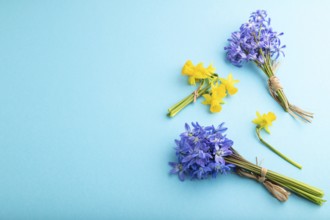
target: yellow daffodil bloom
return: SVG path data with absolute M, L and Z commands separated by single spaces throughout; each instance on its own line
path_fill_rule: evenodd
M 210 106 L 210 110 L 212 113 L 219 112 L 220 112 L 222 108 L 220 104 L 224 103 L 222 102 L 223 99 L 226 95 L 226 91 L 225 86 L 221 84 L 222 85 L 217 85 L 213 86 L 213 84 L 211 90 L 211 95 L 209 94 L 205 94 L 202 96 L 206 99 L 201 103 L 207 105 L 209 104 Z
M 182 69 L 182 74 L 188 76 L 188 83 L 191 85 L 195 85 L 199 80 L 209 78 L 215 72 L 215 68 L 211 65 L 209 65 L 206 69 L 203 65 L 203 63 L 200 63 L 195 66 L 194 65 L 192 62 L 193 61 L 188 60 L 184 65 Z
M 233 79 L 232 74 L 229 74 L 226 80 L 226 78 L 220 78 L 221 83 L 224 85 L 229 95 L 233 95 L 239 90 L 233 85 L 239 82 L 239 80 L 237 80 Z
M 269 128 L 272 124 L 272 122 L 276 120 L 276 116 L 273 112 L 269 112 L 266 114 L 261 115 L 258 111 L 256 112 L 257 118 L 252 121 L 254 123 L 261 129 L 265 129 L 266 132 L 270 133 Z

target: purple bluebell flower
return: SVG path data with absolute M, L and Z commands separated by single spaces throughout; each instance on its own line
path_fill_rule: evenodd
M 205 167 L 201 166 L 199 168 L 193 171 L 192 178 L 203 179 L 207 178 L 209 175 L 210 174 L 211 174 L 212 169 L 210 167 L 204 166 Z
M 231 148 L 227 145 L 225 145 L 221 147 L 219 145 L 215 145 L 214 154 L 214 158 L 215 162 L 223 164 L 225 164 L 225 162 L 224 157 L 227 156 L 231 155 L 233 152 L 229 149 Z
M 215 178 L 219 173 L 222 174 L 227 174 L 231 169 L 235 167 L 233 164 L 223 164 L 215 162 L 216 163 L 211 163 L 210 166 L 212 170 L 212 177 Z
M 178 174 L 179 179 L 182 181 L 186 180 L 185 179 L 184 171 L 182 165 L 182 164 L 174 162 L 169 162 L 169 165 L 172 166 L 172 171 L 171 169 L 170 174 Z
M 198 122 L 190 124 L 193 126 L 191 127 L 187 124 L 185 124 L 185 132 L 182 133 L 179 140 L 175 140 L 176 145 L 175 149 L 177 158 L 177 162 L 170 162 L 169 165 L 173 167 L 169 174 L 177 174 L 180 180 L 184 181 L 186 177 L 190 177 L 192 179 L 204 179 L 210 176 L 216 177 L 218 173 L 223 174 L 229 172 L 234 165 L 226 163 L 224 158 L 233 154 L 231 147 L 233 145 L 233 141 L 227 138 L 224 132 L 228 129 L 223 126 L 224 123 L 220 124 L 217 128 L 213 126 L 202 127 Z
M 267 12 L 264 10 L 258 10 L 252 13 L 248 22 L 241 25 L 239 31 L 233 32 L 230 39 L 228 39 L 229 45 L 224 48 L 227 53 L 227 59 L 234 65 L 240 67 L 245 63 L 251 61 L 255 62 L 259 66 L 263 65 L 269 59 L 275 60 L 279 58 L 280 54 L 284 55 L 283 49 L 286 47 L 281 45 L 280 37 L 284 33 L 278 33 L 275 31 L 273 31 L 270 25 L 271 20 L 267 16 Z

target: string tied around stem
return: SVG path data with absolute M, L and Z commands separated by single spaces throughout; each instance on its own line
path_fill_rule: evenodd
M 260 175 L 254 174 L 251 171 L 251 173 L 241 168 L 237 168 L 237 173 L 241 176 L 247 177 L 248 178 L 253 179 L 264 185 L 269 192 L 277 199 L 282 202 L 284 202 L 288 200 L 290 193 L 289 191 L 288 191 L 284 188 L 268 180 L 266 177 L 268 171 L 266 168 L 262 167 L 261 170 Z
M 278 77 L 275 75 L 269 76 L 268 83 L 268 89 L 271 95 L 284 109 L 286 111 L 295 118 L 297 118 L 301 119 L 306 122 L 311 122 L 313 117 L 313 113 L 307 112 L 296 106 L 291 104 L 286 97 L 283 91 L 283 88 Z M 273 74 L 276 74 L 275 73 L 278 67 L 278 64 L 274 64 L 272 68 L 272 70 Z
M 198 94 L 199 89 L 195 90 L 192 94 L 194 95 L 193 99 L 194 101 L 193 102 L 195 103 L 199 95 Z

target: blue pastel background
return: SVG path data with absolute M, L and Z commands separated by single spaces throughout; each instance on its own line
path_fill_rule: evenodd
M 0 1 L 0 219 L 330 219 L 330 206 L 329 202 L 320 207 L 294 195 L 284 204 L 277 201 L 257 182 L 232 175 L 223 176 L 213 180 L 180 182 L 177 177 L 168 175 L 169 167 L 167 162 L 174 159 L 174 139 L 183 131 L 185 122 L 198 121 L 203 125 L 226 123 L 229 128 L 228 135 L 235 143 L 235 148 L 250 161 L 255 161 L 256 155 L 266 167 L 323 189 L 329 200 L 330 186 L 329 95 L 330 3 L 325 1 L 109 1 L 18 1 Z M 223 48 L 230 33 L 247 20 L 250 13 L 257 9 L 266 9 L 271 17 L 274 29 L 285 32 L 282 40 L 287 46 L 278 75 L 291 102 L 316 114 L 312 124 L 305 124 L 291 118 L 267 93 L 265 76 L 252 65 L 237 68 L 226 62 Z M 238 94 L 227 99 L 220 114 L 210 114 L 207 107 L 198 102 L 189 106 L 172 119 L 166 117 L 167 108 L 194 90 L 180 73 L 182 65 L 188 58 L 195 62 L 213 63 L 222 77 L 231 72 L 240 81 Z M 278 117 L 271 129 L 272 135 L 263 134 L 265 139 L 303 165 L 303 170 L 299 170 L 277 157 L 257 141 L 251 121 L 255 116 L 256 109 L 262 112 L 274 111 Z

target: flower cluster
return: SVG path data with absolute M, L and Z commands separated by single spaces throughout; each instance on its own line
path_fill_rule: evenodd
M 185 131 L 180 136 L 180 140 L 174 140 L 177 146 L 175 149 L 178 162 L 170 162 L 169 165 L 172 166 L 171 174 L 178 174 L 180 180 L 184 181 L 186 177 L 190 177 L 192 179 L 204 179 L 210 176 L 215 177 L 219 174 L 226 174 L 234 165 L 226 163 L 224 157 L 229 156 L 233 154 L 231 147 L 233 145 L 233 141 L 227 138 L 224 132 L 228 129 L 224 127 L 222 122 L 216 129 L 213 125 L 205 127 L 202 126 L 196 122 L 197 123 L 192 123 L 192 128 L 187 124 L 185 124 Z
M 210 111 L 213 113 L 220 112 L 222 108 L 220 104 L 223 104 L 223 98 L 228 95 L 232 95 L 236 94 L 238 90 L 234 85 L 240 80 L 234 80 L 232 74 L 228 74 L 228 78 L 220 78 L 215 72 L 215 68 L 211 65 L 204 67 L 203 63 L 199 63 L 195 66 L 190 59 L 184 65 L 182 69 L 182 75 L 188 76 L 188 83 L 195 86 L 197 82 L 199 84 L 196 90 L 191 94 L 168 109 L 168 115 L 171 117 L 175 116 L 179 112 L 189 104 L 196 101 L 198 97 L 202 96 L 206 99 L 202 103 L 206 105 L 210 105 Z
M 223 98 L 226 97 L 226 89 L 224 85 L 222 84 L 219 85 L 218 82 L 216 85 L 212 85 L 211 88 L 211 93 L 209 94 L 205 94 L 202 96 L 206 99 L 201 104 L 210 105 L 210 111 L 214 113 L 216 112 L 220 112 L 222 108 L 223 107 L 219 104 L 223 104 Z
M 195 66 L 190 59 L 184 65 L 182 69 L 182 75 L 187 75 L 188 77 L 188 82 L 190 85 L 194 85 L 202 79 L 206 79 L 212 76 L 215 71 L 215 68 L 211 65 L 209 65 L 206 69 L 203 64 L 204 63 L 200 63 Z
M 227 79 L 218 77 L 212 80 L 211 83 L 211 89 L 205 94 L 202 96 L 206 99 L 201 103 L 206 105 L 210 105 L 210 111 L 213 113 L 220 112 L 222 108 L 220 104 L 224 104 L 223 99 L 228 95 L 226 94 L 233 95 L 239 90 L 233 85 L 240 81 L 238 80 L 234 80 L 232 76 L 232 74 L 229 74 Z
M 273 31 L 270 25 L 270 18 L 267 18 L 267 12 L 264 10 L 258 10 L 252 13 L 248 22 L 241 25 L 239 31 L 233 32 L 230 39 L 228 39 L 230 45 L 224 48 L 227 52 L 227 58 L 233 65 L 241 67 L 244 62 L 253 61 L 260 65 L 264 64 L 266 61 L 266 59 L 277 59 L 281 53 L 285 56 L 282 50 L 286 45 L 281 46 L 280 36 L 284 33 L 278 33 L 275 31 Z
M 268 78 L 268 89 L 272 97 L 280 104 L 283 109 L 294 117 L 310 123 L 313 117 L 313 113 L 303 110 L 295 105 L 291 104 L 284 93 L 283 88 L 275 74 L 279 65 L 278 58 L 281 54 L 284 56 L 283 48 L 286 46 L 281 44 L 280 36 L 284 34 L 273 31 L 270 25 L 270 18 L 267 18 L 267 12 L 263 10 L 258 10 L 252 13 L 248 22 L 241 25 L 240 29 L 232 34 L 230 39 L 228 39 L 229 45 L 224 48 L 226 52 L 227 58 L 233 65 L 240 67 L 245 63 L 251 61 L 256 64 L 258 68 L 264 72 Z
M 224 133 L 227 129 L 221 123 L 216 129 L 213 125 L 204 127 L 197 123 L 192 123 L 192 129 L 187 123 L 185 126 L 185 132 L 182 133 L 179 140 L 175 140 L 177 147 L 175 148 L 177 161 L 168 163 L 172 168 L 169 174 L 177 174 L 180 180 L 183 181 L 187 178 L 196 179 L 203 179 L 211 177 L 215 177 L 219 174 L 225 174 L 231 170 L 235 173 L 243 177 L 253 179 L 261 183 L 278 201 L 285 202 L 289 197 L 290 191 L 317 204 L 322 205 L 326 200 L 323 199 L 324 193 L 322 190 L 297 180 L 285 176 L 254 164 L 245 159 L 232 147 L 233 141 L 227 138 Z

